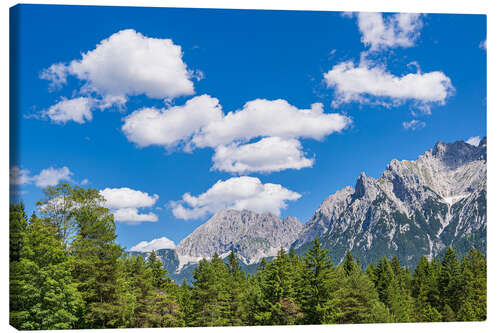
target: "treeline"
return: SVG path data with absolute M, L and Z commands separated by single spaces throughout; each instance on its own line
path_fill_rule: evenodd
M 10 205 L 10 324 L 21 330 L 96 328 L 263 325 L 370 323 L 442 321 L 477 321 L 486 319 L 486 258 L 478 251 L 473 249 L 460 260 L 450 247 L 442 260 L 421 258 L 412 274 L 408 267 L 402 267 L 397 258 L 383 258 L 363 270 L 350 252 L 339 266 L 334 266 L 317 239 L 303 257 L 280 250 L 276 258 L 268 261 L 262 260 L 256 274 L 246 275 L 242 270 L 234 253 L 230 254 L 226 263 L 216 254 L 209 260 L 203 259 L 194 271 L 192 287 L 185 281 L 179 286 L 172 281 L 154 252 L 147 258 L 128 256 L 116 242 L 115 224 L 112 215 L 103 205 L 103 199 L 97 190 L 63 184 L 45 189 L 45 198 L 37 203 L 41 216 L 33 214 L 28 220 L 22 204 Z

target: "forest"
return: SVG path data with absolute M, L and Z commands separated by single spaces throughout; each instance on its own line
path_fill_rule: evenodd
M 9 268 L 10 272 L 10 324 L 20 330 L 168 327 L 203 326 L 296 325 L 323 324 L 464 321 L 486 321 L 486 258 L 480 251 L 472 249 L 460 259 L 451 247 L 441 259 L 421 257 L 413 271 L 401 265 L 398 258 L 382 258 L 364 268 L 360 267 L 359 261 L 348 252 L 341 264 L 334 265 L 317 238 L 303 256 L 281 249 L 275 259 L 260 262 L 257 274 L 246 274 L 240 266 L 236 255 L 233 251 L 225 261 L 216 253 L 210 258 L 202 260 L 194 271 L 192 286 L 185 281 L 180 285 L 173 283 L 154 251 L 146 258 L 128 255 L 116 241 L 115 222 L 98 190 L 62 184 L 44 189 L 44 198 L 37 202 L 38 214 L 33 213 L 28 219 L 23 203 L 10 204 Z

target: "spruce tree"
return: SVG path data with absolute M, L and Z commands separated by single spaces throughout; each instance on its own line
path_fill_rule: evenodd
M 330 301 L 332 293 L 336 287 L 337 279 L 334 273 L 333 266 L 328 255 L 328 250 L 322 248 L 317 236 L 312 245 L 305 254 L 304 261 L 304 266 L 301 287 L 300 304 L 304 315 L 303 320 L 303 324 L 319 324 L 327 322 L 330 315 Z
M 229 320 L 231 326 L 240 326 L 248 324 L 248 305 L 247 301 L 248 293 L 248 288 L 245 274 L 242 270 L 235 252 L 232 250 L 228 258 L 228 265 L 227 263 L 229 274 L 228 282 L 229 290 L 229 301 L 230 309 Z
M 441 264 L 441 268 L 439 273 L 438 284 L 439 289 L 441 310 L 442 314 L 446 313 L 447 315 L 442 319 L 447 320 L 454 319 L 454 315 L 458 310 L 460 306 L 461 289 L 460 267 L 460 263 L 453 249 L 449 247 L 446 252 Z M 450 316 L 450 308 L 454 314 Z M 449 308 L 445 307 L 448 305 Z
M 193 306 L 193 310 L 192 322 L 194 326 L 226 326 L 229 324 L 230 306 L 229 301 L 230 297 L 228 289 L 228 283 L 229 273 L 227 267 L 216 252 L 210 261 L 204 259 L 200 261 L 198 267 L 196 267 L 193 273 L 193 288 L 192 292 Z

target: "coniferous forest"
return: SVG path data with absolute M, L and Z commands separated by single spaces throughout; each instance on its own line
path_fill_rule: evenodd
M 194 271 L 192 287 L 185 281 L 179 286 L 172 281 L 153 251 L 147 260 L 140 256 L 129 256 L 117 243 L 113 216 L 103 205 L 103 199 L 97 190 L 62 184 L 44 189 L 45 197 L 37 203 L 39 214 L 28 217 L 22 203 L 10 205 L 10 324 L 20 330 L 100 328 L 210 326 L 279 325 L 460 321 L 481 321 L 486 319 L 486 260 L 482 253 L 473 249 L 462 258 L 458 258 L 453 249 L 448 248 L 443 258 L 430 261 L 422 256 L 413 271 L 400 265 L 398 258 L 382 258 L 362 269 L 357 260 L 348 252 L 343 262 L 336 266 L 330 261 L 328 253 L 316 239 L 304 256 L 298 257 L 292 249 L 287 253 L 282 249 L 275 259 L 260 262 L 257 274 L 248 275 L 241 269 L 234 251 L 225 263 L 216 253 L 209 259 L 203 259 Z

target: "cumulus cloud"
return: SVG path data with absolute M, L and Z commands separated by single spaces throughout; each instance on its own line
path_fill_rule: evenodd
M 286 169 L 298 169 L 312 166 L 313 160 L 305 157 L 298 138 L 310 138 L 319 140 L 334 132 L 339 132 L 351 124 L 351 118 L 337 113 L 325 113 L 321 103 L 312 104 L 310 109 L 299 109 L 284 100 L 273 100 L 257 99 L 246 103 L 242 109 L 224 115 L 218 100 L 207 95 L 191 98 L 183 106 L 174 106 L 166 109 L 146 108 L 138 110 L 124 118 L 122 130 L 128 140 L 140 147 L 155 145 L 163 146 L 167 149 L 182 146 L 187 152 L 197 148 L 211 147 L 215 150 L 213 170 L 219 170 L 237 173 L 278 171 Z M 248 143 L 253 139 L 261 139 L 257 143 Z
M 198 80 L 202 78 L 202 72 L 188 70 L 182 59 L 182 51 L 180 46 L 174 44 L 171 39 L 149 38 L 131 29 L 120 31 L 101 41 L 94 49 L 82 54 L 81 59 L 76 59 L 68 63 L 60 63 L 54 64 L 41 72 L 40 78 L 50 81 L 50 88 L 58 88 L 67 83 L 67 76 L 74 76 L 83 83 L 79 93 L 86 97 L 98 95 L 95 102 L 97 107 L 104 109 L 114 106 L 123 107 L 129 97 L 144 94 L 151 98 L 170 100 L 176 97 L 194 94 L 193 78 Z M 91 116 L 89 110 L 85 111 L 80 107 L 80 112 L 76 111 L 72 112 L 62 109 L 62 105 L 57 106 L 61 102 L 48 109 L 53 111 L 55 119 L 49 116 L 54 122 L 64 123 L 69 120 L 83 123 L 85 118 L 90 122 Z
M 29 176 L 30 172 L 29 170 L 25 169 L 21 169 L 20 167 L 16 166 L 12 166 L 10 170 L 10 184 L 13 185 L 18 185 L 16 186 L 28 184 L 32 182 L 32 178 Z
M 137 208 L 123 208 L 112 211 L 115 221 L 122 222 L 134 223 L 147 222 L 157 222 L 158 220 L 157 215 L 151 212 L 147 213 L 140 214 Z
M 401 13 L 383 16 L 382 13 L 356 13 L 358 26 L 362 36 L 361 40 L 366 47 L 370 47 L 369 51 L 378 51 L 389 48 L 402 47 L 404 48 L 413 46 L 416 40 L 420 36 L 420 31 L 423 25 L 422 19 L 422 15 L 411 13 Z
M 324 113 L 323 104 L 319 103 L 312 104 L 310 109 L 300 109 L 281 99 L 275 100 L 257 99 L 246 103 L 242 109 L 234 112 L 230 112 L 218 121 L 212 121 L 202 128 L 200 132 L 194 136 L 193 141 L 198 147 L 213 147 L 238 141 L 243 142 L 259 137 L 272 136 L 284 138 L 311 138 L 319 140 L 334 132 L 339 132 L 351 123 L 351 118 L 335 113 Z
M 143 241 L 137 244 L 130 249 L 130 251 L 145 252 L 150 252 L 154 250 L 167 249 L 174 249 L 175 247 L 175 243 L 171 240 L 165 237 L 160 237 L 162 238 L 154 239 L 151 242 Z
M 73 174 L 68 167 L 64 166 L 64 167 L 58 169 L 56 168 L 50 167 L 41 171 L 38 175 L 33 176 L 32 178 L 36 186 L 40 187 L 53 186 L 57 185 L 61 181 L 72 181 L 71 177 Z
M 201 95 L 188 100 L 185 105 L 179 106 L 175 106 L 166 109 L 146 108 L 138 110 L 124 118 L 124 122 L 122 129 L 128 140 L 135 143 L 140 147 L 152 145 L 158 145 L 168 147 L 177 145 L 182 142 L 187 143 L 192 136 L 201 130 L 201 128 L 214 121 L 221 119 L 223 115 L 221 107 L 217 99 L 206 95 Z
M 398 105 L 409 100 L 414 101 L 416 105 L 425 109 L 432 103 L 443 105 L 448 97 L 453 93 L 454 88 L 449 77 L 439 71 L 424 73 L 410 73 L 399 77 L 387 72 L 383 66 L 377 65 L 370 66 L 365 63 L 357 66 L 351 61 L 346 61 L 336 65 L 328 72 L 324 74 L 324 79 L 328 87 L 334 89 L 334 97 L 333 106 L 338 106 L 344 103 L 350 102 L 383 104 L 389 106 Z
M 248 209 L 260 213 L 269 212 L 279 216 L 281 210 L 287 207 L 286 201 L 294 201 L 300 198 L 300 194 L 287 189 L 278 184 L 268 183 L 264 184 L 257 178 L 244 176 L 242 177 L 234 177 L 224 181 L 220 180 L 205 192 L 195 197 L 188 192 L 183 195 L 182 201 L 170 203 L 174 216 L 184 220 L 200 218 L 223 209 L 234 209 L 239 210 Z
M 50 107 L 49 109 L 42 112 L 42 116 L 47 117 L 55 123 L 64 124 L 69 121 L 73 121 L 82 124 L 88 121 L 92 121 L 92 114 L 91 110 L 95 104 L 95 100 L 91 98 L 85 97 L 76 97 L 78 98 L 70 99 L 62 98 L 60 102 Z
M 214 163 L 212 169 L 234 173 L 265 172 L 281 171 L 287 169 L 300 169 L 313 166 L 314 160 L 306 158 L 302 150 L 301 143 L 295 139 L 284 139 L 277 137 L 264 138 L 257 142 L 243 145 L 232 144 L 227 146 L 218 146 L 212 159 Z
M 140 214 L 137 208 L 151 207 L 156 203 L 159 197 L 157 194 L 151 195 L 145 192 L 131 189 L 126 187 L 120 188 L 106 188 L 100 191 L 100 194 L 105 198 L 105 206 L 111 209 L 116 221 L 121 222 L 135 223 L 144 222 L 154 222 L 158 221 L 158 217 L 152 212 Z
M 425 127 L 426 125 L 426 123 L 425 122 L 418 120 L 414 119 L 408 122 L 403 122 L 402 124 L 404 128 L 404 129 L 409 130 L 413 130 L 413 131 L 421 129 Z
M 465 142 L 471 145 L 473 145 L 477 147 L 478 146 L 479 146 L 481 139 L 479 136 L 473 136 L 475 137 L 471 137 Z

